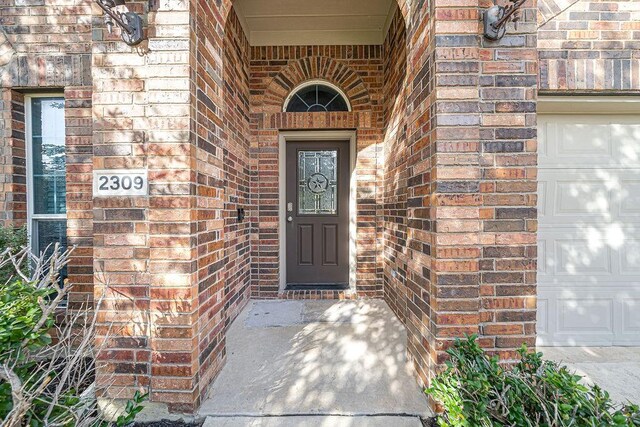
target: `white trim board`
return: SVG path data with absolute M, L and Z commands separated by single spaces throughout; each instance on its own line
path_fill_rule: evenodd
M 539 95 L 538 100 L 537 114 L 640 114 L 640 95 L 634 96 L 580 96 L 576 95 L 556 96 L 551 96 Z
M 357 264 L 356 239 L 357 235 L 356 202 L 357 186 L 355 171 L 357 152 L 357 146 L 356 131 L 352 130 L 342 131 L 280 131 L 279 136 L 279 232 L 279 248 L 280 252 L 279 263 L 279 293 L 284 293 L 286 286 L 286 215 L 286 141 L 307 141 L 311 142 L 333 140 L 350 140 L 350 172 L 349 223 L 349 291 L 355 293 L 356 289 L 356 270 Z

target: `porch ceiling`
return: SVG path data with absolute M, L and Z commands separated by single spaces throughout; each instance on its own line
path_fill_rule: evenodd
M 382 44 L 397 6 L 396 0 L 235 0 L 234 7 L 251 45 L 258 46 L 289 45 L 309 45 Z

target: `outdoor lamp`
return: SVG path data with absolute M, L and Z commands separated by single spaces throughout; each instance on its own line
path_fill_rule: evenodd
M 506 25 L 511 21 L 515 22 L 517 29 L 517 24 L 520 18 L 520 8 L 522 7 L 526 0 L 508 0 L 512 3 L 505 7 L 496 4 L 484 12 L 483 20 L 484 22 L 484 34 L 485 38 L 494 41 L 502 39 L 506 33 Z
M 116 7 L 125 5 L 125 0 L 96 0 L 97 3 L 105 13 L 105 22 L 110 34 L 114 25 L 120 26 L 122 40 L 127 44 L 131 46 L 138 45 L 144 39 L 143 30 L 143 25 L 141 17 L 134 12 L 127 11 L 123 12 L 119 11 Z

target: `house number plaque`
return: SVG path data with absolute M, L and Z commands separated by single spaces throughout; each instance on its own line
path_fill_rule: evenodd
M 135 170 L 100 170 L 94 171 L 93 182 L 93 193 L 94 197 L 129 196 L 144 196 L 148 195 L 148 174 L 146 169 L 137 169 Z

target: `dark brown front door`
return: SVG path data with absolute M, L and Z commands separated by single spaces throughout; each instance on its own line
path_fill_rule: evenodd
M 326 142 L 288 142 L 286 156 L 286 244 L 287 286 L 292 287 L 301 286 L 320 287 L 347 286 L 349 273 L 349 196 L 350 182 L 349 141 L 336 141 Z

